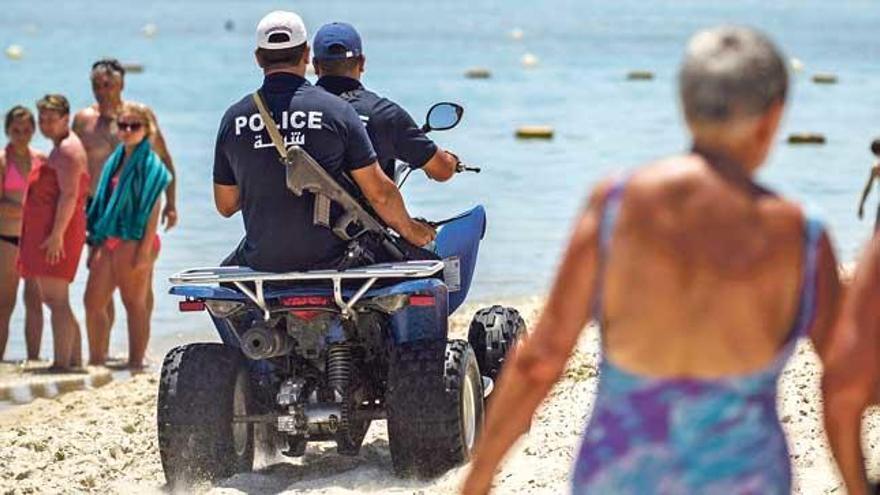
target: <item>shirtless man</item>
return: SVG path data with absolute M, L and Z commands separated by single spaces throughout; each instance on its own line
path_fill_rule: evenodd
M 125 70 L 116 59 L 102 59 L 93 64 L 91 72 L 91 83 L 96 103 L 77 112 L 73 120 L 72 129 L 80 138 L 86 150 L 88 158 L 88 169 L 91 179 L 89 199 L 94 194 L 101 176 L 102 168 L 107 158 L 114 150 L 119 143 L 115 120 L 123 106 L 122 91 L 124 87 L 124 78 Z M 161 220 L 167 232 L 177 224 L 178 218 L 176 207 L 176 172 L 154 113 L 148 108 L 155 132 L 150 139 L 152 147 L 166 165 L 173 178 L 165 190 L 165 205 L 162 211 Z M 114 317 L 114 310 L 112 299 L 107 308 L 107 314 L 112 328 Z M 152 311 L 153 303 L 152 287 L 148 293 L 148 306 Z M 90 352 L 90 355 L 106 356 L 109 340 L 102 352 Z M 89 361 L 94 365 L 104 364 L 97 361 Z

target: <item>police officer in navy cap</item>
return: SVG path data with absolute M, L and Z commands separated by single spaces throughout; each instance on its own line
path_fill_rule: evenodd
M 363 53 L 361 39 L 354 27 L 347 23 L 335 22 L 321 27 L 315 36 L 313 66 L 319 78 L 316 85 L 350 102 L 366 125 L 369 136 L 378 156 L 379 164 L 389 177 L 394 178 L 395 158 L 405 162 L 414 168 L 421 168 L 431 179 L 445 181 L 454 175 L 458 161 L 455 155 L 441 149 L 429 139 L 408 113 L 397 104 L 364 88 L 360 81 L 365 65 L 365 57 Z
M 255 58 L 265 75 L 260 93 L 287 146 L 299 145 L 339 182 L 357 187 L 383 221 L 411 243 L 422 247 L 433 240 L 435 233 L 431 227 L 410 217 L 398 189 L 377 164 L 376 155 L 360 119 L 351 106 L 339 98 L 311 85 L 304 77 L 310 54 L 305 27 L 299 16 L 292 12 L 276 11 L 265 16 L 258 24 Z M 313 195 L 297 196 L 287 189 L 284 168 L 251 95 L 247 95 L 228 109 L 221 121 L 216 141 L 213 177 L 216 209 L 226 218 L 241 210 L 245 229 L 245 237 L 234 252 L 224 261 L 224 265 L 241 265 L 267 271 L 289 271 L 331 267 L 343 254 L 346 245 L 331 230 L 313 223 Z

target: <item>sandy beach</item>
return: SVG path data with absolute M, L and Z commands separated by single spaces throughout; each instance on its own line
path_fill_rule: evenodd
M 41 399 L 0 414 L 0 494 L 96 492 L 100 493 L 162 493 L 165 485 L 157 449 L 155 419 L 156 373 L 145 373 L 126 381 L 116 381 L 97 389 L 69 393 L 52 400 Z M 374 422 L 358 457 L 338 457 L 332 444 L 311 444 L 303 458 L 290 460 L 280 457 L 259 459 L 257 472 L 241 474 L 212 486 L 195 487 L 198 493 L 308 493 L 331 494 L 364 493 L 388 493 L 427 494 L 454 493 L 464 472 L 459 468 L 432 482 L 407 481 L 393 477 L 384 421 Z M 532 431 L 521 441 L 496 478 L 496 493 L 566 493 L 570 466 L 591 407 L 597 381 L 598 335 L 592 327 L 585 333 L 570 362 L 566 375 L 535 419 Z M 796 494 L 843 493 L 821 426 L 818 361 L 809 343 L 802 344 L 784 373 L 781 384 L 780 417 L 788 435 L 795 475 Z M 542 301 L 537 298 L 514 302 L 530 323 L 536 320 Z M 866 445 L 875 454 L 880 424 L 876 415 L 867 416 Z M 454 317 L 454 333 L 461 336 L 475 307 L 466 307 Z

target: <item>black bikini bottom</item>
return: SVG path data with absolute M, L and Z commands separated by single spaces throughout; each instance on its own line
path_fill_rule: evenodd
M 21 239 L 17 236 L 12 236 L 0 235 L 0 241 L 3 241 L 14 245 L 17 246 L 19 245 L 19 239 Z

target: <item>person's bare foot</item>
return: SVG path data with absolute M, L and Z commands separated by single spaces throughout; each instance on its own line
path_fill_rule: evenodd
M 66 373 L 70 371 L 72 369 L 68 366 L 62 366 L 58 365 L 53 362 L 46 370 L 49 373 Z
M 133 375 L 136 374 L 141 373 L 146 371 L 146 365 L 143 363 L 136 363 L 128 362 L 127 368 Z

